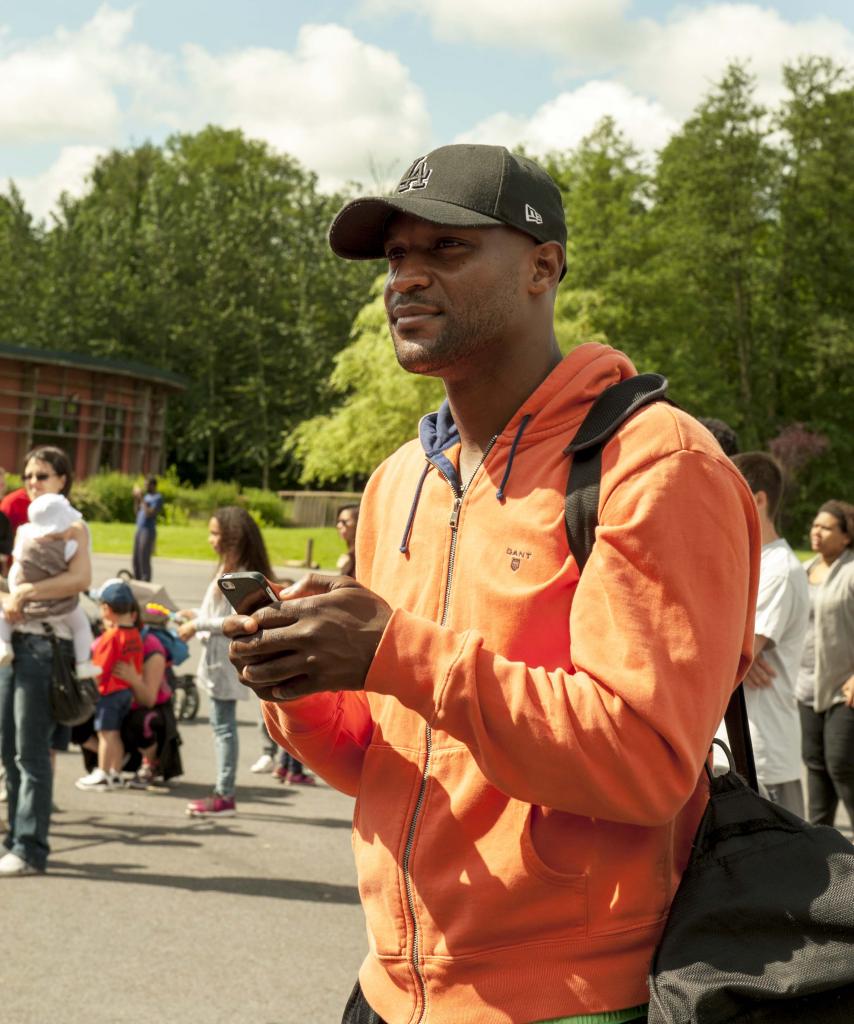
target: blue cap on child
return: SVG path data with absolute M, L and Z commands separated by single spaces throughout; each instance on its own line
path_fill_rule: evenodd
M 106 604 L 114 611 L 120 614 L 131 611 L 135 604 L 135 598 L 129 585 L 125 581 L 115 580 L 106 583 L 97 594 L 97 600 Z

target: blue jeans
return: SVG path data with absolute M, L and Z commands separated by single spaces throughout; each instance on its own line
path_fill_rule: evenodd
M 39 870 L 45 869 L 49 850 L 48 838 L 52 801 L 52 776 L 50 748 L 55 725 L 50 713 L 49 698 L 53 661 L 51 644 L 47 637 L 16 632 L 13 637 L 14 663 L 0 670 L 0 756 L 6 771 L 9 831 L 4 839 L 5 847 Z
M 237 700 L 228 700 L 211 697 L 210 718 L 215 738 L 217 765 L 217 778 L 215 789 L 220 796 L 233 797 L 235 792 L 235 782 L 239 748 L 236 709 Z

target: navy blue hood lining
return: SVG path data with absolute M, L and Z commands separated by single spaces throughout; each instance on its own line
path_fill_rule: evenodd
M 431 466 L 435 466 L 448 480 L 457 496 L 461 495 L 463 486 L 456 468 L 444 453 L 460 441 L 458 428 L 453 420 L 449 405 L 446 399 L 437 412 L 424 415 L 419 425 L 419 437 L 427 459 L 417 485 L 399 549 L 401 553 L 407 554 L 415 516 L 425 480 Z M 534 414 L 526 414 L 521 421 L 512 442 L 505 470 L 495 498 L 500 502 L 504 500 L 518 444 Z

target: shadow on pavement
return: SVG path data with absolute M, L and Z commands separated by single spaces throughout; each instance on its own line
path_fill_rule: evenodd
M 80 880 L 128 883 L 173 888 L 196 892 L 214 892 L 224 894 L 243 895 L 301 901 L 359 905 L 359 895 L 356 886 L 276 878 L 225 876 L 201 877 L 172 874 L 154 874 L 138 870 L 139 865 L 72 864 L 59 859 L 52 861 L 48 878 L 72 878 Z

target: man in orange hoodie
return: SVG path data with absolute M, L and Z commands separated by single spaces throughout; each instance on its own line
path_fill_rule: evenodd
M 631 416 L 603 450 L 597 540 L 582 577 L 567 544 L 563 501 L 570 461 L 565 449 L 599 392 L 636 372 L 625 354 L 600 344 L 582 344 L 562 360 L 553 331 L 554 297 L 564 270 L 566 231 L 559 190 L 537 165 L 498 146 L 442 146 L 413 163 L 390 197 L 353 199 L 329 229 L 332 249 L 342 257 L 387 259 L 385 300 L 396 356 L 405 370 L 442 377 L 448 401 L 372 476 L 362 502 L 357 543 L 358 581 L 311 577 L 280 593 L 280 605 L 229 622 L 232 645 L 232 660 L 261 699 L 271 735 L 333 785 L 355 796 L 354 849 L 371 944 L 343 1020 L 368 1024 L 527 1024 L 546 1021 L 620 1022 L 645 1019 L 647 970 L 708 795 L 702 767 L 729 696 L 751 661 L 760 536 L 751 492 L 711 436 L 690 417 L 661 402 Z

